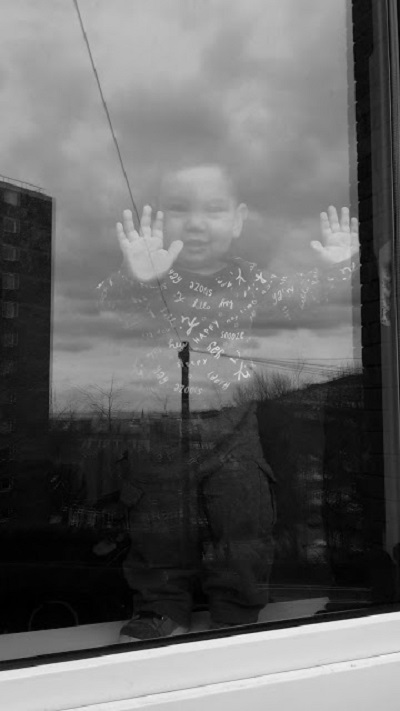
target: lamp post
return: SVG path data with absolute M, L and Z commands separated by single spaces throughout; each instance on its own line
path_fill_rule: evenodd
M 189 395 L 189 373 L 190 351 L 190 346 L 188 341 L 182 341 L 181 345 L 182 347 L 178 354 L 178 356 L 181 362 L 181 383 L 182 387 L 181 396 L 181 448 L 184 455 L 189 453 L 190 448 L 189 433 L 190 406 Z
M 189 425 L 190 413 L 189 390 L 189 377 L 190 347 L 188 341 L 182 341 L 181 348 L 178 352 L 178 356 L 181 362 L 181 384 L 182 388 L 181 395 L 181 443 L 182 465 L 182 502 L 183 538 L 181 542 L 183 559 L 183 564 L 189 564 L 190 558 L 190 540 L 191 536 L 190 515 L 191 511 L 190 502 L 190 475 L 189 458 L 190 446 Z

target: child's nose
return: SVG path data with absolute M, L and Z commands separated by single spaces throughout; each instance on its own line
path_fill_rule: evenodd
M 206 223 L 205 216 L 202 214 L 197 212 L 195 213 L 190 213 L 188 214 L 185 226 L 187 231 L 204 231 L 206 228 Z

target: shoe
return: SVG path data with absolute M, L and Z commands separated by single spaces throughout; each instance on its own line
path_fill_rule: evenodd
M 184 626 L 165 616 L 158 615 L 152 612 L 143 612 L 135 615 L 121 628 L 120 633 L 119 641 L 123 643 L 147 640 L 180 635 L 189 631 L 189 628 Z

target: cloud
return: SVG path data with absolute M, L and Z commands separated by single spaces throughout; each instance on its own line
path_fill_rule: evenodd
M 312 268 L 317 263 L 308 243 L 319 236 L 318 215 L 331 203 L 341 206 L 349 202 L 348 105 L 345 5 L 334 0 L 252 0 L 188 1 L 184 0 L 112 0 L 85 0 L 80 6 L 137 205 L 155 199 L 154 186 L 157 177 L 174 159 L 218 160 L 228 165 L 251 214 L 237 248 L 239 256 L 280 271 Z M 55 296 L 53 329 L 55 354 L 62 362 L 62 377 L 78 377 L 62 354 L 88 354 L 86 374 L 90 358 L 96 361 L 96 377 L 104 379 L 113 359 L 105 356 L 105 343 L 130 350 L 140 344 L 139 329 L 128 332 L 115 321 L 99 318 L 94 290 L 100 281 L 119 267 L 120 254 L 115 235 L 115 223 L 130 201 L 72 4 L 63 0 L 8 0 L 2 9 L 0 53 L 0 84 L 2 92 L 2 172 L 43 186 L 56 201 L 54 251 Z M 277 333 L 284 344 L 284 335 L 301 326 L 325 334 L 336 325 L 348 323 L 349 294 L 342 295 L 326 307 L 292 323 L 258 317 L 256 335 Z
M 93 349 L 93 343 L 85 342 L 81 341 L 77 342 L 75 341 L 71 342 L 67 342 L 62 340 L 59 340 L 52 345 L 57 351 L 61 351 L 69 353 L 81 353 L 85 351 L 89 351 Z

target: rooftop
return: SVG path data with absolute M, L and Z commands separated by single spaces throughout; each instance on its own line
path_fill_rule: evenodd
M 33 190 L 40 193 L 44 192 L 43 188 L 40 187 L 28 182 L 16 179 L 6 176 L 0 174 L 0 182 L 5 182 L 7 183 L 23 189 Z

